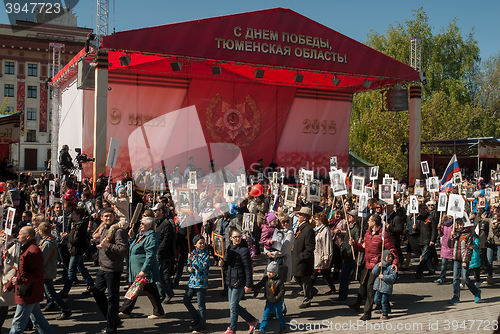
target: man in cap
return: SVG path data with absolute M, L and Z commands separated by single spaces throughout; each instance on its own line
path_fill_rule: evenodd
M 159 246 L 157 254 L 157 258 L 160 268 L 160 281 L 157 283 L 160 296 L 160 299 L 167 303 L 173 298 L 174 294 L 171 287 L 171 276 L 170 274 L 172 265 L 175 258 L 175 240 L 176 236 L 174 231 L 174 222 L 167 217 L 168 209 L 163 203 L 157 203 L 152 209 L 157 220 L 156 225 L 156 231 L 159 237 Z
M 299 224 L 295 237 L 294 248 L 292 252 L 292 272 L 298 284 L 303 288 L 304 294 L 304 301 L 298 308 L 305 308 L 310 307 L 310 304 L 313 297 L 317 292 L 316 288 L 313 289 L 311 277 L 314 273 L 314 260 L 315 238 L 315 231 L 309 223 L 312 212 L 310 207 L 302 207 L 297 213 Z
M 331 300 L 334 303 L 345 303 L 347 299 L 349 284 L 349 278 L 352 271 L 356 271 L 358 252 L 354 250 L 354 256 L 353 253 L 353 248 L 349 244 L 349 234 L 346 234 L 340 247 L 340 253 L 342 261 L 342 265 L 339 290 L 339 297 Z M 351 210 L 347 215 L 348 227 L 350 231 L 350 235 L 353 239 L 361 241 L 361 227 L 359 221 L 357 210 Z

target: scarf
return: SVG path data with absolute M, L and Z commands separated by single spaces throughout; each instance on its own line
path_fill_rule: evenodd
M 450 219 L 449 219 L 444 222 L 444 226 L 449 227 L 453 225 L 453 221 Z

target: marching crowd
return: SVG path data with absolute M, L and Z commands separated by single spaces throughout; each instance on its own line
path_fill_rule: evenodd
M 236 333 L 239 315 L 247 322 L 249 333 L 265 333 L 268 322 L 274 316 L 278 319 L 281 333 L 287 333 L 285 291 L 288 284 L 300 284 L 303 299 L 299 309 L 312 307 L 311 301 L 319 291 L 316 287 L 320 275 L 326 282 L 332 303 L 346 304 L 351 283 L 359 286 L 354 303 L 346 306 L 361 313 L 361 320 L 371 320 L 375 307 L 381 314 L 381 319 L 388 319 L 391 309 L 389 300 L 399 273 L 408 270 L 413 255 L 421 259 L 414 275 L 416 281 L 425 274 L 436 275 L 435 285 L 452 279 L 453 290 L 449 303 L 460 302 L 461 285 L 472 293 L 477 304 L 481 299 L 481 284 L 493 285 L 493 266 L 500 250 L 499 205 L 466 205 L 463 219 L 439 213 L 433 194 L 427 192 L 419 199 L 418 214 L 410 216 L 408 191 L 394 193 L 394 205 L 387 205 L 377 199 L 376 190 L 362 213 L 356 195 L 336 196 L 325 186 L 318 201 L 308 202 L 304 185 L 298 185 L 299 196 L 292 206 L 281 190 L 276 197 L 265 184 L 250 185 L 227 202 L 218 187 L 200 185 L 193 193 L 190 212 L 181 212 L 176 204 L 178 192 L 167 190 L 169 175 L 161 177 L 166 187 L 162 194 L 126 190 L 129 180 L 139 186 L 145 175 L 143 171 L 131 176 L 128 172 L 113 191 L 102 173 L 94 186 L 86 179 L 79 183 L 74 176 L 64 177 L 64 182 L 50 174 L 37 180 L 28 175 L 19 183 L 13 180 L 0 183 L 1 199 L 5 218 L 8 207 L 16 209 L 11 227 L 7 217 L 2 235 L 2 293 L 0 299 L 0 326 L 9 315 L 9 307 L 16 305 L 10 333 L 22 333 L 33 325 L 41 333 L 54 333 L 43 314 L 60 310 L 59 321 L 72 317 L 70 294 L 80 272 L 87 287 L 83 294 L 93 296 L 106 323 L 102 333 L 116 333 L 121 321 L 131 316 L 140 291 L 144 291 L 152 306 L 151 320 L 165 317 L 164 304 L 172 303 L 175 288 L 180 286 L 182 276 L 188 277 L 183 302 L 192 319 L 190 331 L 201 334 L 207 331 L 206 301 L 210 264 L 221 266 L 224 280 L 223 295 L 227 296 L 230 322 L 225 334 Z M 258 294 L 262 289 L 265 297 L 264 311 L 259 320 L 239 304 L 247 293 Z M 265 256 L 267 264 L 264 274 L 253 272 L 254 256 Z M 120 285 L 124 271 L 130 288 L 120 306 Z M 91 276 L 85 266 L 85 256 L 99 268 L 95 277 Z M 180 186 L 188 181 L 176 168 Z M 57 293 L 54 286 L 56 280 L 64 285 Z M 249 213 L 253 224 L 245 225 L 244 221 Z M 478 182 L 478 196 L 486 184 Z M 50 181 L 54 181 L 55 189 L 48 191 Z M 460 193 L 460 187 L 455 187 L 451 192 Z M 191 302 L 195 295 L 198 309 Z M 253 280 L 254 276 L 261 278 L 259 282 Z

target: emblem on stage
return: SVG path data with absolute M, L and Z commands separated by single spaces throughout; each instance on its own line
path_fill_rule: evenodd
M 227 102 L 222 100 L 222 95 L 218 92 L 211 100 L 206 111 L 206 126 L 210 135 L 215 142 L 222 143 L 229 143 L 237 145 L 239 147 L 246 147 L 255 139 L 260 129 L 260 112 L 256 103 L 250 95 L 246 96 L 244 101 L 237 103 L 237 101 Z

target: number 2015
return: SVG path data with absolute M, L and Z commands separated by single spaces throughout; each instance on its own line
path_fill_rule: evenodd
M 304 124 L 303 133 L 311 133 L 316 134 L 322 131 L 323 135 L 328 133 L 332 135 L 336 133 L 336 125 L 335 121 L 330 121 L 329 123 L 325 120 L 321 121 L 321 124 L 318 120 L 314 120 L 304 119 L 303 124 Z

